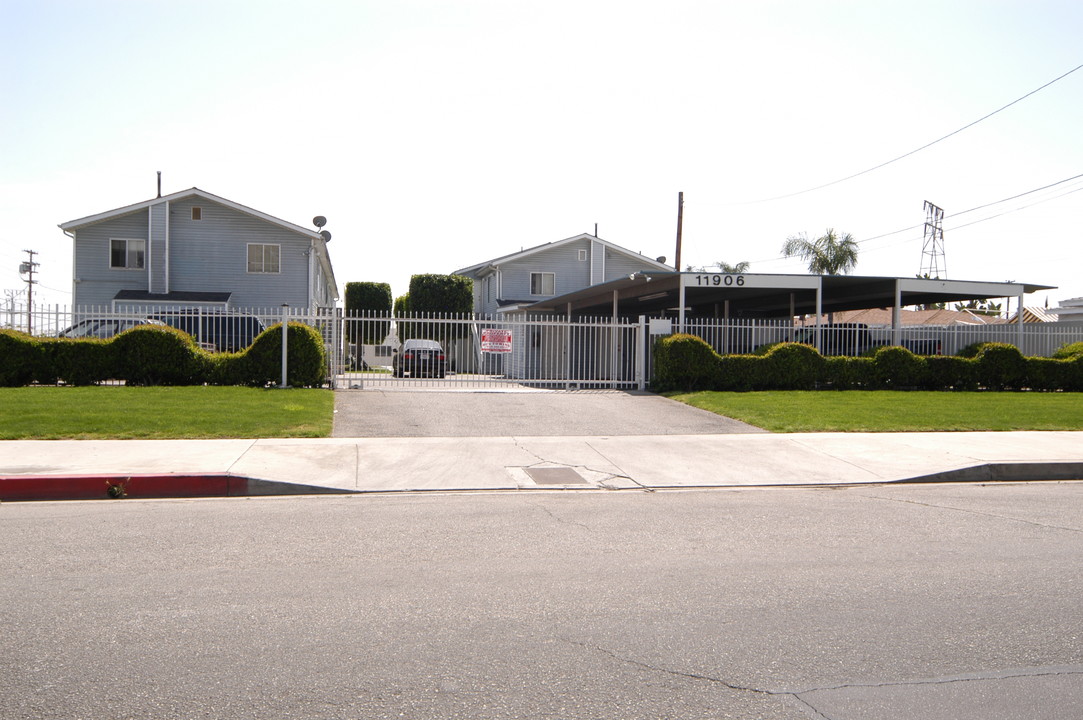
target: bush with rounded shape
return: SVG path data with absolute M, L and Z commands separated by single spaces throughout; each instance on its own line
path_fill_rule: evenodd
M 15 330 L 0 329 L 0 378 L 0 386 L 9 387 L 16 387 L 29 384 L 35 379 L 36 371 L 41 362 L 39 344 L 32 336 Z
M 1068 359 L 1083 355 L 1083 342 L 1076 342 L 1066 344 L 1057 349 L 1052 355 L 1053 358 L 1058 359 Z
M 788 342 L 775 346 L 764 356 L 766 385 L 772 389 L 799 390 L 813 389 L 822 379 L 825 366 L 825 359 L 814 347 L 805 344 Z
M 978 384 L 987 388 L 998 390 L 1008 388 L 1018 389 L 1026 385 L 1026 360 L 1018 349 L 1013 345 L 1005 343 L 985 343 L 975 358 Z
M 172 327 L 144 325 L 133 328 L 117 335 L 112 339 L 113 353 L 116 363 L 116 377 L 125 381 L 129 385 L 181 385 L 202 384 L 207 374 L 206 354 L 198 348 L 188 334 Z
M 873 357 L 873 362 L 877 379 L 881 386 L 894 389 L 919 387 L 924 384 L 926 369 L 924 358 L 916 355 L 906 348 L 898 346 L 886 346 L 877 349 Z
M 722 358 L 701 338 L 683 332 L 659 338 L 655 343 L 652 384 L 656 390 L 683 390 L 688 391 L 714 388 L 719 375 L 719 362 Z
M 983 341 L 972 343 L 960 349 L 956 354 L 956 356 L 966 358 L 976 358 L 986 344 L 994 344 Z
M 288 326 L 287 349 L 287 385 L 294 387 L 319 387 L 325 382 L 327 373 L 326 353 L 322 336 L 315 328 L 298 322 L 290 322 Z M 239 367 L 223 369 L 223 373 L 242 376 L 244 384 L 262 387 L 281 384 L 282 340 L 282 323 L 269 328 L 259 335 L 251 346 L 232 362 L 238 363 Z

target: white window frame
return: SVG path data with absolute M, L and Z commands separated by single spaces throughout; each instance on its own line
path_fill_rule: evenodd
M 556 295 L 556 284 L 555 279 L 557 275 L 553 272 L 530 272 L 530 294 L 533 296 L 552 296 Z M 546 292 L 546 286 L 545 281 L 547 275 L 551 279 L 549 288 L 550 292 Z M 538 276 L 538 290 L 541 292 L 535 292 L 535 276 Z
M 248 274 L 281 274 L 281 245 L 273 243 L 248 243 L 246 247 L 246 266 Z M 277 266 L 272 270 L 267 269 L 268 262 L 267 253 L 267 248 L 275 248 L 277 257 L 275 258 Z M 264 249 L 260 253 L 259 269 L 253 269 L 252 250 L 257 247 Z
M 108 247 L 109 261 L 108 259 L 110 269 L 119 270 L 132 270 L 141 271 L 147 269 L 147 243 L 146 239 L 134 238 L 110 238 Z M 124 254 L 125 260 L 125 265 L 113 265 L 113 244 L 123 242 L 125 246 Z M 129 243 L 138 243 L 142 244 L 142 264 L 136 265 L 129 264 L 133 250 Z
M 578 261 L 585 261 L 588 259 L 587 250 L 585 249 L 578 249 Z

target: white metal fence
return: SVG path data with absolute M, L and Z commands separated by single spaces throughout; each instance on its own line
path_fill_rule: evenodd
M 647 379 L 643 371 L 645 346 L 642 323 L 601 318 L 506 317 L 475 315 L 426 315 L 394 316 L 371 314 L 343 318 L 345 344 L 342 363 L 336 374 L 341 387 L 362 389 L 385 388 L 421 388 L 460 389 L 496 387 L 584 389 L 644 387 Z M 418 341 L 436 341 L 441 349 L 438 357 L 430 357 Z
M 285 319 L 315 326 L 323 336 L 328 356 L 328 374 L 332 387 L 355 389 L 402 388 L 497 388 L 623 389 L 647 387 L 651 374 L 651 341 L 659 335 L 682 330 L 682 324 L 676 319 L 573 318 L 546 316 L 417 315 L 401 317 L 373 314 L 345 318 L 342 311 L 284 307 L 224 310 L 213 307 L 168 307 L 161 304 L 93 307 L 36 306 L 33 312 L 11 303 L 0 311 L 0 326 L 40 336 L 109 337 L 143 322 L 168 324 L 188 331 L 201 346 L 214 352 L 245 348 L 261 330 Z M 994 341 L 1015 344 L 1027 356 L 1048 356 L 1067 343 L 1083 341 L 1083 324 L 1055 323 L 931 326 L 905 326 L 897 329 L 842 323 L 817 327 L 776 320 L 724 320 L 688 318 L 683 324 L 683 331 L 700 336 L 721 354 L 748 353 L 763 345 L 790 340 L 818 344 L 824 354 L 857 354 L 880 345 L 901 344 L 919 353 L 952 355 L 972 343 Z M 422 339 L 438 343 L 440 352 L 418 365 L 410 347 Z

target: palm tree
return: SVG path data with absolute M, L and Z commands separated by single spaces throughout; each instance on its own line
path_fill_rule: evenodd
M 784 257 L 798 257 L 808 262 L 808 269 L 811 274 L 824 275 L 848 274 L 857 264 L 858 245 L 850 233 L 844 233 L 840 236 L 834 229 L 828 228 L 825 235 L 810 241 L 805 233 L 787 239 L 782 249 Z
M 742 261 L 732 265 L 722 261 L 714 263 L 720 272 L 728 274 L 739 274 L 747 272 L 750 266 L 749 261 Z
M 747 261 L 742 261 L 732 265 L 723 261 L 713 263 L 713 267 L 717 268 L 719 272 L 729 274 L 739 274 L 747 272 L 751 264 Z M 685 269 L 689 272 L 710 272 L 706 266 L 696 266 L 688 265 Z

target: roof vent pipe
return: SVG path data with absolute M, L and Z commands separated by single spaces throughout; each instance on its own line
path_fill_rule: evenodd
M 157 171 L 157 197 L 160 198 L 162 197 L 161 190 L 161 171 Z

